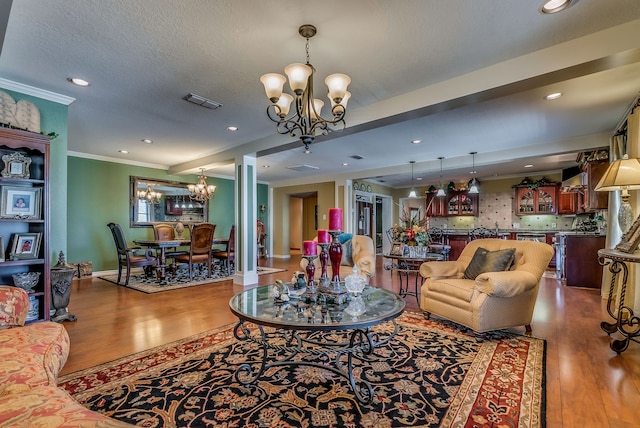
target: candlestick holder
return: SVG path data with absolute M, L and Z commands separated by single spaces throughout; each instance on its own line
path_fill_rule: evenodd
M 308 262 L 306 267 L 307 279 L 307 292 L 312 293 L 316 293 L 314 276 L 315 274 L 315 269 L 314 260 L 319 256 L 315 255 L 302 255 Z
M 327 250 L 330 244 L 328 243 L 319 243 L 318 245 L 322 248 L 318 258 L 321 264 L 321 274 L 320 278 L 321 282 L 327 282 L 324 280 L 328 280 L 327 267 L 329 259 L 329 254 Z
M 329 232 L 332 237 L 332 241 L 329 247 L 329 257 L 331 262 L 332 274 L 332 283 L 340 283 L 340 278 L 339 271 L 341 263 L 342 257 L 342 246 L 339 241 L 338 237 L 343 232 L 340 230 L 330 230 Z

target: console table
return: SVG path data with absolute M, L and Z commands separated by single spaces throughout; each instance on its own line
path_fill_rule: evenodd
M 402 297 L 409 295 L 415 297 L 420 306 L 419 292 L 418 290 L 420 279 L 419 271 L 422 263 L 429 261 L 442 261 L 446 258 L 443 254 L 431 253 L 426 253 L 424 256 L 414 257 L 385 254 L 384 257 L 392 260 L 391 263 L 385 263 L 384 269 L 397 272 L 400 283 L 399 295 Z M 415 276 L 414 291 L 409 290 L 409 273 L 413 273 Z
M 602 266 L 607 266 L 612 275 L 607 302 L 607 312 L 616 321 L 612 323 L 603 321 L 600 328 L 609 335 L 618 331 L 624 338 L 611 340 L 610 346 L 612 350 L 619 354 L 627 349 L 631 340 L 640 343 L 637 338 L 640 336 L 640 318 L 634 314 L 633 309 L 625 304 L 626 289 L 628 281 L 628 263 L 640 263 L 640 254 L 631 254 L 622 252 L 612 249 L 602 249 L 598 250 L 599 262 Z M 615 290 L 615 286 L 620 275 L 621 276 L 619 297 L 617 307 L 617 314 L 615 313 L 616 299 L 614 295 Z

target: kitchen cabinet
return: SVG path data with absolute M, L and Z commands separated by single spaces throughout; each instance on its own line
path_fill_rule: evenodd
M 468 234 L 448 234 L 446 239 L 447 244 L 451 246 L 451 249 L 449 253 L 449 260 L 457 260 L 463 250 L 469 242 L 469 238 Z
M 579 194 L 579 199 L 581 199 L 580 210 L 579 212 L 593 212 L 598 210 L 607 209 L 608 205 L 608 198 L 609 192 L 598 192 L 594 190 L 597 184 L 609 166 L 609 161 L 593 161 L 591 162 L 586 162 L 581 166 L 581 170 L 587 174 L 587 185 L 582 194 Z
M 478 216 L 478 194 L 470 194 L 466 191 L 450 191 L 445 198 L 446 216 Z
M 560 191 L 558 194 L 558 214 L 563 215 L 578 214 L 578 192 L 568 192 Z
M 427 193 L 426 198 L 426 202 L 427 206 L 426 215 L 428 217 L 442 217 L 446 216 L 445 204 L 446 196 L 438 196 L 434 193 Z
M 545 214 L 556 214 L 558 209 L 557 205 L 558 185 L 556 184 L 535 187 L 535 189 L 527 187 L 518 187 L 516 190 L 516 215 L 522 215 Z
M 566 282 L 566 286 L 573 286 L 593 288 L 601 289 L 602 271 L 602 267 L 599 263 L 597 253 L 599 249 L 605 248 L 605 236 L 581 235 L 582 234 L 571 235 L 568 234 L 565 239 L 564 252 L 564 266 Z
M 49 217 L 50 209 L 49 176 L 50 138 L 40 134 L 0 127 L 0 185 L 2 192 L 2 200 L 0 210 L 0 242 L 4 243 L 0 253 L 0 284 L 15 284 L 13 275 L 25 273 L 39 274 L 36 284 L 29 293 L 30 307 L 26 322 L 33 322 L 49 320 L 51 303 L 49 230 L 50 232 Z
M 165 214 L 168 215 L 182 216 L 183 212 L 182 209 L 178 203 L 178 198 L 176 197 L 167 196 L 165 199 Z

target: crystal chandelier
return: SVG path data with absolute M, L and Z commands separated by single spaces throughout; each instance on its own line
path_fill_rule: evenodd
M 351 95 L 346 89 L 352 80 L 346 74 L 332 74 L 325 79 L 325 83 L 328 87 L 328 97 L 331 103 L 331 112 L 332 118 L 326 119 L 321 116 L 321 110 L 324 105 L 322 100 L 314 98 L 313 85 L 314 68 L 309 61 L 309 39 L 315 35 L 317 31 L 314 25 L 302 25 L 299 29 L 299 34 L 306 39 L 306 64 L 294 63 L 287 66 L 285 72 L 289 79 L 289 85 L 295 96 L 295 111 L 287 117 L 294 97 L 282 91 L 286 78 L 278 73 L 270 73 L 263 75 L 260 79 L 264 86 L 267 96 L 272 103 L 267 108 L 267 114 L 270 119 L 277 124 L 277 132 L 300 138 L 305 147 L 305 153 L 310 153 L 309 146 L 317 135 L 326 135 L 329 131 L 338 132 L 342 131 L 345 126 L 344 117 L 348 100 Z
M 162 194 L 153 190 L 152 184 L 147 184 L 146 190 L 138 190 L 137 195 L 139 200 L 146 200 L 148 204 L 157 204 L 161 201 Z
M 207 185 L 206 178 L 204 174 L 205 169 L 201 169 L 201 174 L 198 178 L 198 183 L 194 184 L 189 184 L 187 187 L 190 193 L 189 197 L 194 200 L 201 202 L 210 200 L 213 196 L 216 189 L 216 185 Z

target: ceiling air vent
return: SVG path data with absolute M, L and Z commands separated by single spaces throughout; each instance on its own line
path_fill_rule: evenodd
M 356 154 L 349 157 L 353 159 L 360 160 L 365 159 L 365 157 L 361 155 Z
M 318 167 L 304 164 L 302 165 L 288 167 L 286 168 L 300 172 L 316 170 L 320 169 Z
M 187 101 L 206 108 L 211 109 L 216 109 L 223 106 L 223 104 L 217 102 L 199 95 L 192 93 L 188 93 L 183 99 Z

